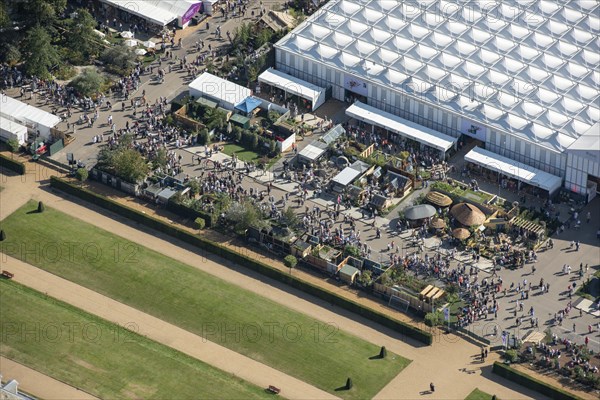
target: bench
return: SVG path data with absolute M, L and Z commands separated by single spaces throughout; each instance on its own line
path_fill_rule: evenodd
M 267 390 L 272 393 L 275 394 L 279 394 L 281 390 L 281 389 L 278 388 L 270 384 Z
M 3 270 L 1 274 L 1 276 L 7 279 L 12 279 L 14 276 L 14 274 L 8 271 L 4 270 Z

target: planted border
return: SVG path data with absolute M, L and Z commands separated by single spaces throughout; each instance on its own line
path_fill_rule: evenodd
M 581 400 L 581 398 L 554 386 L 548 384 L 520 371 L 518 371 L 503 363 L 499 362 L 494 362 L 492 372 L 509 380 L 529 388 L 537 392 L 547 396 L 555 400 Z
M 328 290 L 295 277 L 259 261 L 251 258 L 219 244 L 193 234 L 129 207 L 112 200 L 104 196 L 74 185 L 53 175 L 50 179 L 52 187 L 130 219 L 152 229 L 159 231 L 233 262 L 300 290 L 362 316 L 366 318 L 427 345 L 431 345 L 433 341 L 432 334 L 388 316 L 380 312 L 364 306 L 352 300 L 339 296 Z
M 6 155 L 0 154 L 0 166 L 6 168 L 15 172 L 23 176 L 26 172 L 26 168 L 24 163 L 15 160 L 5 156 Z

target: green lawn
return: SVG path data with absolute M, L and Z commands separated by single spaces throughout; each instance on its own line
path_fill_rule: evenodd
M 476 388 L 469 394 L 465 400 L 491 400 L 492 396 Z
M 268 397 L 264 390 L 188 356 L 129 331 L 41 293 L 7 280 L 0 278 L 1 354 L 7 357 L 88 392 L 100 398 L 189 399 L 206 398 L 239 399 Z
M 231 156 L 235 153 L 240 161 L 248 162 L 257 160 L 261 157 L 255 152 L 247 149 L 239 145 L 230 143 L 224 145 L 222 152 L 230 156 Z
M 38 206 L 33 201 L 2 221 L 0 226 L 6 233 L 7 239 L 0 244 L 4 252 L 183 328 L 321 388 L 346 398 L 371 398 L 408 364 L 409 360 L 390 353 L 387 359 L 369 359 L 379 353 L 379 347 L 359 338 L 340 331 L 334 326 L 320 322 L 182 263 L 123 239 L 108 232 L 49 208 L 42 214 L 31 212 Z M 353 379 L 354 387 L 351 391 L 334 391 L 344 384 L 348 376 Z

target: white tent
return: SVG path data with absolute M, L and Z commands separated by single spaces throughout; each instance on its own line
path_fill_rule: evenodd
M 325 88 L 319 87 L 310 83 L 297 78 L 272 68 L 271 67 L 258 76 L 259 81 L 283 90 L 287 93 L 293 94 L 311 101 L 311 105 L 313 111 L 325 102 L 325 96 L 326 92 Z
M 498 172 L 527 184 L 540 188 L 547 191 L 551 194 L 561 187 L 562 181 L 560 177 L 551 174 L 491 152 L 482 148 L 476 147 L 465 155 L 465 160 L 481 166 L 488 169 Z
M 179 0 L 175 1 L 171 0 L 100 0 L 103 2 L 117 8 L 121 9 L 158 25 L 164 26 L 176 20 L 181 27 L 185 26 L 197 12 L 199 12 L 202 6 L 202 1 L 198 0 Z
M 235 106 L 239 104 L 247 98 L 252 95 L 251 90 L 247 88 L 230 81 L 225 80 L 209 73 L 205 72 L 189 84 L 189 95 L 199 99 L 201 97 L 210 99 L 217 102 L 221 106 L 229 110 L 233 110 Z
M 133 32 L 129 31 L 124 31 L 120 33 L 120 36 L 125 39 L 132 39 L 134 36 Z
M 60 117 L 5 95 L 0 98 L 0 116 L 5 118 L 11 121 L 16 122 L 25 126 L 33 132 L 39 130 L 42 138 L 48 138 L 51 134 L 51 129 L 56 127 L 61 121 Z
M 136 49 L 135 52 L 136 55 L 141 56 L 145 56 L 143 55 L 147 54 L 147 51 L 143 49 Z
M 27 128 L 25 126 L 0 116 L 0 140 L 7 141 L 11 139 L 17 139 L 20 145 L 24 144 L 27 139 Z
M 138 45 L 138 44 L 137 40 L 133 39 L 128 39 L 123 42 L 125 46 L 130 47 L 134 47 Z
M 346 115 L 368 123 L 394 132 L 400 135 L 444 152 L 450 149 L 456 143 L 457 139 L 442 133 L 417 124 L 360 102 L 356 102 L 346 110 Z

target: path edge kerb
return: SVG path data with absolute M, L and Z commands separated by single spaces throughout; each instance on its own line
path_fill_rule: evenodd
M 418 341 L 426 345 L 433 345 L 433 335 L 419 328 L 398 320 L 346 298 L 340 296 L 326 289 L 305 281 L 292 275 L 288 275 L 277 269 L 219 244 L 192 234 L 177 227 L 112 200 L 107 197 L 81 187 L 72 184 L 65 180 L 55 176 L 50 176 L 50 186 L 71 195 L 100 207 L 180 240 L 271 278 L 323 300 L 334 304 Z

